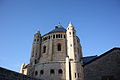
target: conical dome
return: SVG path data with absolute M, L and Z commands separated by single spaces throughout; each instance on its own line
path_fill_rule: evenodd
M 49 33 L 62 32 L 66 32 L 66 29 L 64 27 L 63 28 L 61 24 L 58 25 L 54 27 L 56 28 L 49 32 Z

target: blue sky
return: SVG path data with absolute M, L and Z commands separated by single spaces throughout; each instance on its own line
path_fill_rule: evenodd
M 71 20 L 77 32 L 77 34 L 80 39 L 82 47 L 83 52 L 83 56 L 86 56 L 99 55 L 109 50 L 114 47 L 120 47 L 120 36 L 119 38 L 120 32 L 120 0 L 0 0 L 0 66 L 5 68 L 19 72 L 20 68 L 20 67 L 23 62 L 28 63 L 30 58 L 33 39 L 33 35 L 39 28 L 42 35 L 43 35 L 50 31 L 50 30 L 54 29 L 54 26 L 58 24 L 60 22 L 63 27 L 67 28 L 68 25 Z

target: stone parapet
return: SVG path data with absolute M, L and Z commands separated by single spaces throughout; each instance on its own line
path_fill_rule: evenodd
M 4 68 L 0 67 L 0 80 L 42 80 L 42 79 L 34 77 L 28 75 L 24 75 L 20 73 L 15 72 Z

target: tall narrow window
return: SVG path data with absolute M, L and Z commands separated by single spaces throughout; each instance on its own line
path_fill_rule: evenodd
M 37 39 L 37 43 L 39 40 L 40 39 Z
M 58 36 L 60 39 L 60 34 Z
M 64 35 L 64 38 L 66 38 L 66 35 Z
M 35 64 L 37 64 L 37 60 L 35 58 Z
M 43 75 L 44 73 L 44 71 L 42 69 L 40 72 L 40 75 Z
M 43 49 L 43 53 L 46 53 L 46 46 L 44 46 Z
M 37 70 L 36 72 L 35 70 L 35 76 L 39 75 L 38 74 Z
M 79 72 L 78 74 L 78 79 L 79 77 Z
M 76 72 L 75 74 L 75 79 L 76 77 Z
M 55 37 L 55 35 L 53 35 L 53 40 Z
M 61 44 L 59 43 L 57 47 L 58 47 L 58 51 L 61 51 Z
M 56 38 L 59 38 L 59 34 L 56 34 Z

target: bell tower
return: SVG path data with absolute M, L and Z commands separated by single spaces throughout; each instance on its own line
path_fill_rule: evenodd
M 33 65 L 37 64 L 39 61 L 41 53 L 41 37 L 40 30 L 38 30 L 34 35 L 34 37 L 32 47 L 31 56 L 30 60 L 30 64 Z
M 67 50 L 66 65 L 66 80 L 84 80 L 83 73 L 82 63 L 78 60 L 80 60 L 80 56 L 77 54 L 79 54 L 78 51 L 78 45 L 79 45 L 77 41 L 76 31 L 75 31 L 74 27 L 70 21 L 68 28 L 67 26 L 67 33 L 66 31 L 67 37 Z
M 68 28 L 67 29 L 67 33 L 66 31 L 67 35 L 67 45 L 68 51 L 67 49 L 67 54 L 69 57 L 69 59 L 74 60 L 75 60 L 75 44 L 74 46 L 75 42 L 74 39 L 76 35 L 75 36 L 75 31 L 73 26 L 71 22 L 70 21 Z

